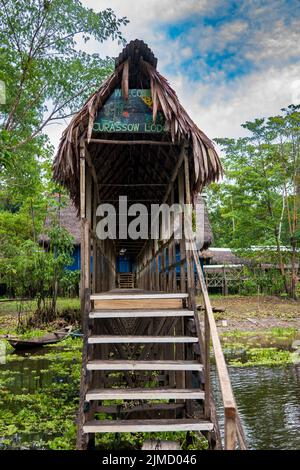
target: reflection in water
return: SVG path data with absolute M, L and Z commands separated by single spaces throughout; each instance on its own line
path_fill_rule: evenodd
M 246 434 L 248 447 L 252 449 L 274 449 L 291 450 L 300 449 L 300 364 L 286 367 L 238 367 L 230 368 L 230 375 L 234 392 Z M 221 399 L 220 394 L 216 392 L 217 409 L 221 420 Z M 216 390 L 216 375 L 214 371 L 213 378 L 214 387 Z

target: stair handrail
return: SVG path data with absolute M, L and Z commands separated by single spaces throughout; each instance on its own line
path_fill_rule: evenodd
M 189 235 L 189 250 L 192 254 L 195 264 L 197 275 L 199 279 L 201 289 L 204 302 L 206 321 L 209 327 L 209 336 L 204 339 L 210 343 L 211 338 L 219 381 L 224 410 L 224 421 L 225 435 L 224 444 L 225 450 L 234 450 L 238 441 L 241 450 L 246 450 L 246 442 L 244 433 L 235 400 L 229 375 L 219 336 L 209 297 L 205 279 L 199 259 L 198 252 L 194 239 L 194 235 Z M 206 349 L 208 355 L 209 353 L 209 343 Z M 198 315 L 197 310 L 194 315 Z

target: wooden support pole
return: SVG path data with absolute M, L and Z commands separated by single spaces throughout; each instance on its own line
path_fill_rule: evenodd
M 185 200 L 184 191 L 184 170 L 182 166 L 179 171 L 178 178 L 178 189 L 179 203 L 181 206 L 183 212 Z M 184 234 L 184 215 L 182 211 L 181 218 L 181 228 L 182 232 L 180 240 L 180 260 L 182 261 L 186 259 L 186 250 Z M 185 264 L 181 262 L 180 269 L 180 292 L 184 293 L 187 291 L 186 282 L 186 275 Z
M 205 333 L 204 331 L 205 339 L 205 359 L 204 357 L 205 363 L 205 399 L 204 412 L 206 420 L 211 418 L 210 402 L 211 402 L 210 398 L 211 394 L 211 374 L 210 369 L 211 371 L 210 356 L 210 343 L 211 337 L 210 330 L 210 326 L 207 314 L 205 310 L 204 317 L 204 327 Z
M 81 251 L 80 254 L 81 264 L 80 287 L 81 311 L 81 322 L 83 328 L 84 322 L 84 311 L 85 307 L 84 286 L 85 257 L 84 255 L 85 249 L 84 245 L 85 231 L 84 224 L 86 211 L 85 200 L 85 149 L 84 142 L 81 142 L 80 145 L 80 207 L 81 229 L 81 243 L 80 247 Z
M 194 265 L 190 247 L 190 240 L 186 240 L 188 241 L 188 245 L 186 249 L 187 271 L 188 290 L 189 296 L 190 307 L 194 310 L 196 306 L 195 299 L 195 286 Z M 185 202 L 190 209 L 190 213 L 188 214 L 190 226 L 192 226 L 192 210 L 191 197 L 190 186 L 189 169 L 189 165 L 188 156 L 185 148 L 184 161 L 185 188 Z
M 97 238 L 93 238 L 93 275 L 92 292 L 95 293 L 97 292 L 97 280 L 99 275 L 98 270 L 98 238 L 96 237 Z M 96 226 L 97 222 L 96 220 L 97 198 L 97 192 L 98 190 L 96 185 L 94 181 L 93 187 L 93 191 L 92 212 L 92 224 L 93 232 L 96 233 Z

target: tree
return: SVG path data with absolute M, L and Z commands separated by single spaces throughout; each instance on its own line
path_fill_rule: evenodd
M 93 39 L 101 43 L 109 39 L 123 41 L 120 28 L 128 22 L 126 18 L 118 18 L 110 8 L 98 12 L 84 7 L 80 0 L 0 0 L 0 80 L 5 83 L 6 99 L 0 101 L 0 241 L 1 245 L 0 258 L 0 269 L 3 277 L 9 270 L 11 281 L 17 280 L 23 271 L 22 256 L 28 269 L 34 269 L 42 275 L 42 269 L 55 259 L 58 279 L 62 270 L 58 262 L 63 257 L 48 257 L 44 264 L 39 262 L 46 256 L 37 244 L 39 234 L 45 217 L 49 195 L 56 191 L 51 180 L 51 164 L 53 149 L 45 132 L 45 127 L 57 120 L 64 120 L 76 112 L 86 99 L 101 83 L 111 71 L 113 64 L 109 57 L 102 58 L 99 54 L 88 54 L 80 49 L 80 41 L 88 41 Z M 52 239 L 51 246 L 56 247 L 63 234 L 54 230 L 57 240 Z M 26 289 L 27 277 L 23 279 Z
M 120 30 L 121 26 L 127 23 L 126 17 L 118 19 L 110 8 L 98 13 L 83 6 L 79 0 L 0 0 L 0 80 L 5 83 L 6 99 L 0 107 L 0 168 L 1 172 L 0 191 L 0 198 L 9 200 L 17 198 L 24 200 L 44 181 L 45 171 L 49 171 L 53 149 L 50 145 L 48 138 L 44 133 L 46 126 L 58 120 L 64 119 L 73 114 L 88 96 L 103 80 L 111 70 L 112 62 L 108 57 L 102 59 L 99 54 L 88 54 L 79 49 L 79 40 L 87 41 L 92 38 L 100 42 L 110 39 L 123 40 Z M 48 170 L 44 169 L 48 163 Z
M 0 78 L 7 86 L 6 104 L 1 107 L 0 121 L 4 130 L 9 132 L 10 146 L 14 148 L 20 148 L 40 133 L 52 121 L 65 118 L 77 110 L 82 101 L 101 83 L 111 69 L 112 64 L 109 58 L 102 59 L 99 54 L 88 54 L 79 49 L 78 42 L 80 38 L 85 42 L 93 38 L 100 42 L 110 39 L 123 40 L 120 30 L 121 26 L 127 23 L 126 17 L 118 19 L 112 10 L 108 8 L 98 13 L 83 6 L 79 0 L 0 0 L 1 9 L 0 14 Z
M 221 146 L 224 153 L 223 160 L 227 178 L 218 186 L 214 184 L 208 192 L 210 215 L 214 230 L 216 243 L 235 248 L 248 248 L 252 245 L 263 245 L 266 258 L 271 252 L 270 247 L 275 246 L 279 266 L 286 292 L 294 298 L 296 294 L 298 248 L 300 240 L 299 223 L 300 125 L 300 106 L 291 106 L 282 110 L 282 114 L 268 119 L 257 119 L 253 122 L 247 122 L 242 126 L 249 131 L 249 137 L 237 139 L 216 139 L 217 143 Z M 289 276 L 286 268 L 286 261 L 291 267 Z M 283 251 L 282 246 L 288 247 L 288 251 Z

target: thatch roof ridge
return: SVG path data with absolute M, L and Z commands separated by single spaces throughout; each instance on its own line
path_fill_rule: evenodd
M 154 55 L 152 51 L 149 47 L 143 40 L 136 39 L 128 43 L 115 60 L 115 69 L 123 63 L 130 58 L 132 62 L 136 58 L 138 61 L 141 56 L 144 60 L 149 63 L 155 68 L 156 68 L 158 60 Z
M 139 65 L 142 73 L 148 76 L 150 82 L 153 105 L 153 119 L 155 123 L 158 110 L 162 110 L 172 141 L 178 143 L 187 140 L 191 149 L 190 156 L 194 173 L 194 179 L 193 194 L 199 193 L 204 185 L 219 179 L 222 174 L 222 165 L 212 142 L 197 126 L 188 115 L 180 103 L 176 94 L 167 81 L 156 69 L 149 53 L 150 62 L 146 61 L 140 52 Z M 129 61 L 128 51 L 134 50 L 134 44 L 139 46 L 139 51 L 149 47 L 141 41 L 135 40 L 126 47 L 121 54 L 127 60 L 118 65 L 111 75 L 87 100 L 80 111 L 74 116 L 62 136 L 58 150 L 53 165 L 53 177 L 68 189 L 71 197 L 77 207 L 79 207 L 79 177 L 80 143 L 84 140 L 90 141 L 92 134 L 94 121 L 96 114 L 101 108 L 122 79 L 121 74 L 125 65 Z

